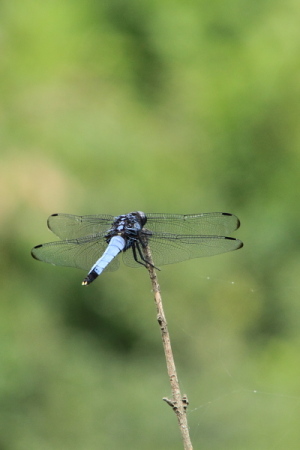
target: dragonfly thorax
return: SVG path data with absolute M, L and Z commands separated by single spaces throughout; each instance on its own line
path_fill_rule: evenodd
M 108 244 L 112 237 L 118 235 L 124 238 L 126 244 L 124 250 L 126 250 L 131 247 L 133 242 L 138 239 L 141 231 L 147 220 L 146 216 L 142 211 L 139 211 L 115 217 L 111 227 L 108 231 L 106 235 L 106 240 Z

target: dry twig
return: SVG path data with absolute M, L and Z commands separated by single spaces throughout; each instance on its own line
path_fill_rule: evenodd
M 180 391 L 174 359 L 166 320 L 163 308 L 160 290 L 149 246 L 145 246 L 144 251 L 145 259 L 151 264 L 147 264 L 147 267 L 152 285 L 157 311 L 157 319 L 160 327 L 167 367 L 172 393 L 172 399 L 164 398 L 162 399 L 171 406 L 177 416 L 178 422 L 184 445 L 184 450 L 191 450 L 193 449 L 189 434 L 189 431 L 186 413 L 188 402 L 186 395 L 182 396 Z

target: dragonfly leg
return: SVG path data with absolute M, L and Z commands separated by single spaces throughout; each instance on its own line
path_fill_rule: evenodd
M 140 242 L 142 246 L 145 247 L 145 246 L 142 241 L 138 242 L 139 241 L 136 241 L 134 247 L 133 245 L 133 249 L 135 246 L 134 255 L 135 260 L 146 267 L 147 263 L 148 264 L 152 267 L 158 270 L 161 270 L 155 266 L 146 259 L 143 254 L 140 247 Z M 138 251 L 139 255 L 143 262 L 137 261 L 136 256 L 136 248 Z
M 134 242 L 131 247 L 132 249 L 134 260 L 138 263 L 146 267 L 146 264 L 147 262 L 141 253 L 140 249 L 137 244 L 138 243 Z M 141 258 L 144 262 L 139 261 L 138 259 L 136 250 L 138 247 L 138 252 Z

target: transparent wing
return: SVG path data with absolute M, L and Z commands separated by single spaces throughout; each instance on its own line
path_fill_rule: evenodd
M 101 256 L 107 247 L 107 244 L 103 237 L 98 235 L 93 237 L 89 236 L 73 240 L 58 241 L 39 245 L 33 248 L 31 252 L 32 255 L 35 259 L 55 265 L 62 266 L 73 267 L 86 270 L 90 270 L 93 265 Z M 115 270 L 119 267 L 118 256 L 107 266 L 106 270 L 110 271 Z
M 160 234 L 156 233 L 155 235 L 148 238 L 148 243 L 151 251 L 154 264 L 158 267 L 162 265 L 175 263 L 195 258 L 211 256 L 235 250 L 240 248 L 244 245 L 240 240 L 228 237 L 220 236 L 207 236 L 175 235 L 163 233 Z M 132 267 L 142 266 L 134 261 L 132 250 L 129 249 L 123 253 L 123 259 L 126 264 Z
M 61 239 L 69 239 L 71 240 L 76 238 L 90 235 L 94 235 L 98 233 L 104 233 L 109 230 L 112 224 L 114 217 L 110 215 L 93 215 L 81 216 L 65 214 L 54 214 L 49 217 L 47 222 L 49 229 Z
M 236 230 L 240 225 L 239 219 L 234 215 L 227 213 L 206 213 L 185 215 L 163 214 L 146 214 L 147 218 L 147 228 L 154 232 L 161 233 L 168 233 L 190 235 L 226 235 Z M 62 239 L 69 239 L 106 232 L 111 226 L 114 220 L 114 216 L 110 215 L 93 215 L 81 216 L 65 214 L 53 214 L 48 219 L 48 226 L 50 230 Z
M 233 214 L 218 212 L 214 212 L 212 213 L 205 213 L 185 215 L 163 214 L 146 214 L 147 220 L 145 227 L 156 233 L 165 233 L 189 235 L 215 235 L 226 236 L 240 227 L 240 220 Z

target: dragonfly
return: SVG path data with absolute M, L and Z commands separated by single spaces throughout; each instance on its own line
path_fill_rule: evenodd
M 122 253 L 124 263 L 132 267 L 153 266 L 153 267 L 175 263 L 194 258 L 211 256 L 239 249 L 244 246 L 241 240 L 226 236 L 239 228 L 240 222 L 236 216 L 230 213 L 218 212 L 182 215 L 174 214 L 146 213 L 139 211 L 117 216 L 107 215 L 90 215 L 82 216 L 66 214 L 54 214 L 49 217 L 47 223 L 48 227 L 60 240 L 35 246 L 31 251 L 32 256 L 37 260 L 59 266 L 75 267 L 89 272 L 81 284 L 88 285 L 94 281 L 102 272 L 116 270 L 119 266 L 120 254 Z M 155 266 L 146 259 L 144 250 L 148 245 Z

